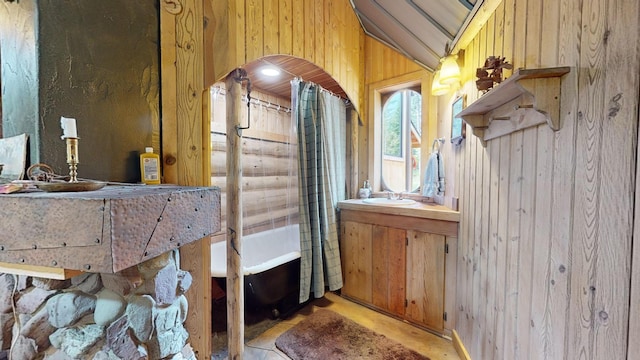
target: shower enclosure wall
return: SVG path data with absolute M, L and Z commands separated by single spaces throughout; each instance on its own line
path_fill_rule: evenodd
M 290 101 L 253 89 L 251 93 L 250 112 L 250 128 L 242 131 L 242 189 L 243 235 L 262 233 L 271 233 L 273 230 L 298 224 L 297 134 L 296 127 L 291 118 Z M 211 101 L 211 184 L 221 188 L 222 220 L 221 231 L 212 237 L 212 243 L 226 242 L 226 92 L 223 83 L 217 83 L 210 89 Z M 288 309 L 279 308 L 286 302 L 288 307 L 293 306 L 288 299 L 294 294 L 297 300 L 299 272 L 299 259 L 292 259 L 293 266 L 286 265 L 287 272 L 295 271 L 287 277 L 293 281 L 270 281 L 270 273 L 277 277 L 282 277 L 282 269 L 269 271 L 259 277 L 245 278 L 246 287 L 245 294 L 246 312 L 287 312 Z M 212 277 L 213 321 L 214 331 L 226 328 L 224 320 L 226 315 L 225 292 L 225 278 Z M 281 237 L 261 236 L 261 241 L 272 242 L 263 245 L 275 247 L 284 241 Z M 247 104 L 245 95 L 241 124 L 247 126 Z M 269 289 L 269 296 L 257 293 L 260 289 Z M 216 251 L 224 251 L 225 247 L 215 246 Z M 265 281 L 259 284 L 251 281 Z M 213 254 L 212 261 L 217 257 Z M 249 251 L 243 247 L 243 252 Z M 212 268 L 217 265 L 212 263 Z

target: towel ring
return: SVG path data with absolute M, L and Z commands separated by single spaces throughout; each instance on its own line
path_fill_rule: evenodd
M 432 152 L 435 152 L 436 150 L 436 145 L 438 145 L 437 151 L 439 152 L 442 145 L 443 143 L 444 145 L 445 139 L 443 138 L 435 138 L 432 145 Z

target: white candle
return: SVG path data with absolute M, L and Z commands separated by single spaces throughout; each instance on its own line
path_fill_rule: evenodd
M 78 138 L 76 124 L 76 120 L 75 118 L 71 118 L 61 117 L 61 120 L 60 120 L 63 131 L 62 139 L 69 138 Z

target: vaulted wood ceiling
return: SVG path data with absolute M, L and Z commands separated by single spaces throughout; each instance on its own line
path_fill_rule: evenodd
M 453 47 L 459 36 L 484 0 L 350 0 L 356 14 L 366 34 L 386 44 L 428 69 L 435 70 L 438 66 L 440 59 L 447 55 L 447 47 Z
M 447 47 L 452 47 L 484 0 L 349 0 L 366 34 L 388 45 L 429 70 L 436 69 L 441 58 L 447 55 Z M 305 60 L 283 55 L 274 55 L 257 60 L 244 66 L 252 82 L 252 87 L 285 98 L 290 98 L 291 89 L 290 82 L 296 77 L 313 82 L 346 99 L 347 95 L 337 82 L 321 68 Z M 261 74 L 259 70 L 266 65 L 273 65 L 282 71 L 278 77 L 268 77 Z

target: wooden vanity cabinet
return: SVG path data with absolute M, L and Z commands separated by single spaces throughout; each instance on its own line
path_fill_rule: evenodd
M 408 231 L 407 258 L 406 272 L 407 280 L 406 298 L 407 302 L 405 316 L 410 320 L 422 324 L 431 329 L 442 332 L 444 327 L 445 310 L 444 306 L 445 284 L 445 235 L 425 233 L 418 231 Z
M 429 329 L 438 333 L 448 335 L 453 327 L 453 318 L 446 313 L 453 315 L 455 283 L 455 255 L 446 252 L 456 240 L 457 230 L 457 222 L 453 222 L 350 210 L 342 210 L 340 241 L 344 282 L 341 294 L 357 302 Z M 447 289 L 451 295 L 447 296 Z

